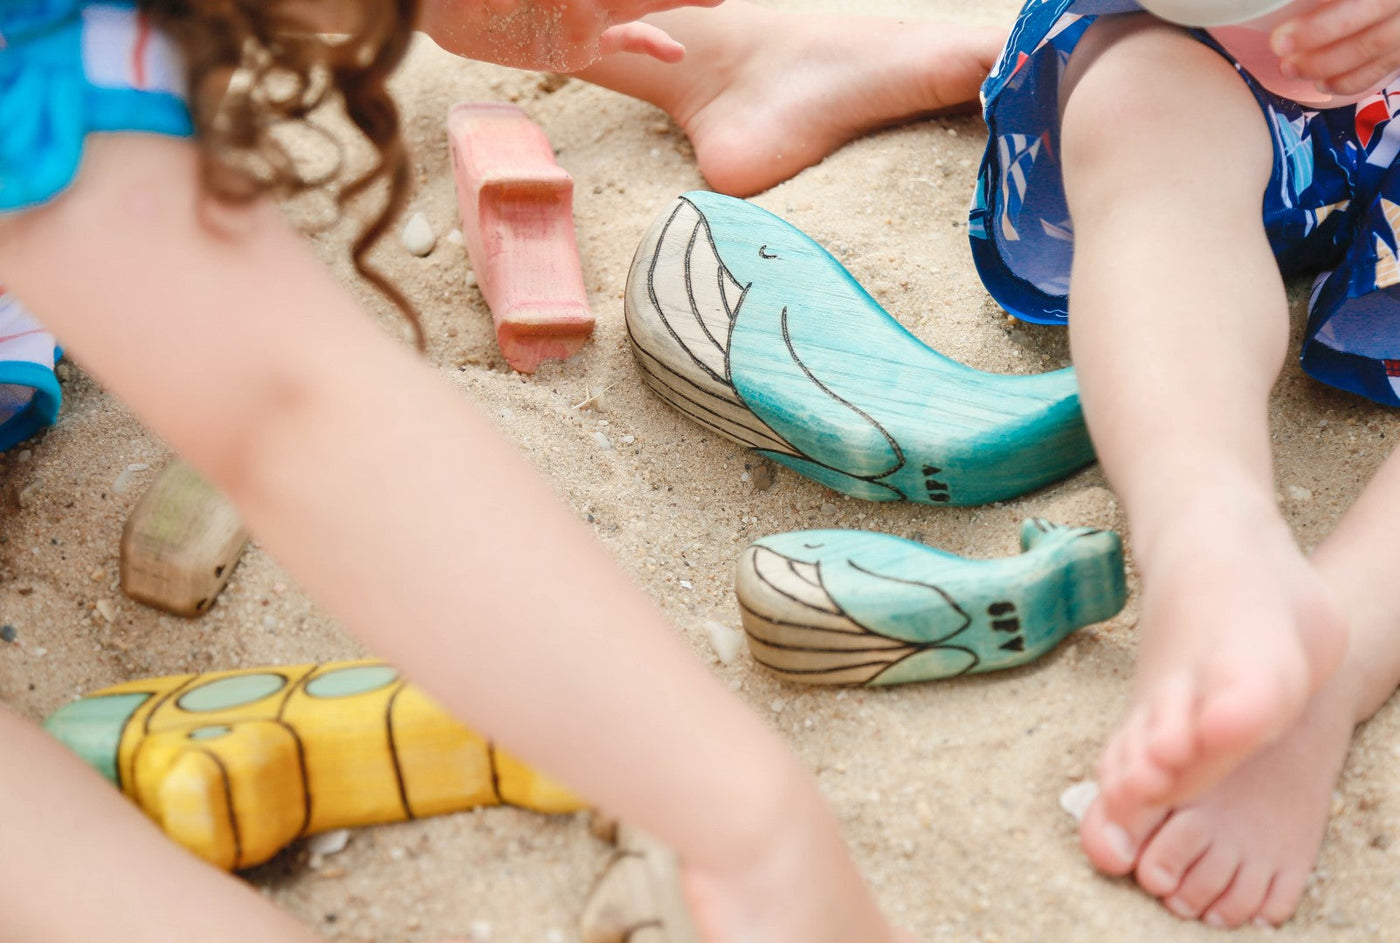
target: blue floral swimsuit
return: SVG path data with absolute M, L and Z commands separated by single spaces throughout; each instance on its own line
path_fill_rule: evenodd
M 184 100 L 184 69 L 170 42 L 151 28 L 130 0 L 95 3 L 72 0 L 0 0 L 0 213 L 21 211 L 52 199 L 71 183 L 81 161 L 86 135 L 95 132 L 146 132 L 188 137 L 194 129 Z M 58 353 L 53 339 L 23 306 L 0 288 L 0 452 L 54 421 L 62 394 L 52 369 Z
M 1400 406 L 1400 173 L 1396 169 L 1400 143 L 1400 81 L 1354 105 L 1320 111 L 1274 95 L 1241 70 L 1273 134 L 1274 166 L 1261 209 L 1267 236 L 1284 275 L 1321 271 L 1314 288 L 1301 356 L 1303 369 L 1319 380 L 1387 404 Z M 989 136 L 970 219 L 971 249 L 981 277 L 994 298 L 1015 316 L 1037 323 L 1065 323 L 1074 234 L 1065 199 L 1059 161 L 1059 83 L 1073 48 L 1098 15 L 1141 11 L 1133 0 L 1028 0 L 1003 53 L 982 89 Z M 1203 31 L 1199 39 L 1235 62 Z

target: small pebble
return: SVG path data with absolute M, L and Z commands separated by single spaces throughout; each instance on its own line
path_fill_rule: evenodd
M 771 710 L 775 713 L 782 713 L 786 707 L 786 702 L 781 699 L 775 699 L 770 704 Z
M 1098 795 L 1098 788 L 1096 783 L 1092 781 L 1081 781 L 1070 786 L 1062 792 L 1059 798 L 1059 803 L 1062 809 L 1074 818 L 1076 822 L 1082 822 L 1085 815 Z
M 47 649 L 44 647 L 36 647 L 30 650 L 34 657 L 44 657 L 47 653 Z
M 306 846 L 309 852 L 314 855 L 328 856 L 340 853 L 346 848 L 350 840 L 350 831 L 346 829 L 336 829 L 311 836 L 307 841 Z
M 474 272 L 470 271 L 466 273 L 465 279 L 465 283 L 468 288 L 474 288 L 477 284 L 477 278 Z
M 1302 502 L 1310 501 L 1313 497 L 1312 491 L 1306 488 L 1294 485 L 1290 485 L 1287 490 L 1290 498 L 1295 501 Z
M 110 600 L 105 599 L 101 599 L 96 602 L 94 607 L 104 620 L 110 624 L 114 621 L 117 612 L 116 607 Z
M 837 508 L 834 504 L 828 503 L 823 503 L 820 508 L 820 513 L 824 515 L 833 515 L 837 512 Z
M 631 434 L 627 434 L 623 436 L 621 441 L 625 444 L 629 445 L 635 443 L 636 439 L 635 435 Z
M 692 582 L 688 580 L 680 580 L 679 583 L 682 588 L 688 590 L 692 590 L 693 586 Z
M 278 625 L 278 620 L 272 615 L 263 616 L 262 624 L 265 629 L 270 631 L 276 629 Z
M 9 643 L 15 642 L 18 636 L 17 631 L 13 625 L 5 624 L 0 626 L 0 640 Z
M 743 632 L 732 628 L 716 620 L 707 620 L 704 624 L 704 631 L 714 653 L 722 664 L 729 665 L 736 661 L 745 643 L 745 637 Z
M 401 235 L 401 241 L 405 249 L 415 256 L 423 257 L 431 253 L 436 243 L 436 236 L 425 214 L 421 212 L 416 212 L 409 219 L 405 225 Z
M 592 438 L 595 444 L 602 450 L 611 450 L 613 447 L 611 440 L 603 432 L 595 430 L 592 434 Z
M 107 579 L 107 573 L 105 569 L 101 567 L 96 567 L 90 574 L 90 579 L 95 582 L 101 582 Z
M 454 228 L 449 232 L 445 238 L 451 244 L 458 247 L 465 247 L 465 240 L 463 232 L 459 229 Z

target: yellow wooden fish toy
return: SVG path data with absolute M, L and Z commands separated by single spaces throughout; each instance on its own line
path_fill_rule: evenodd
M 261 864 L 298 837 L 333 829 L 399 821 L 503 802 L 543 812 L 569 812 L 585 806 L 575 795 L 460 724 L 386 663 L 369 660 L 181 675 L 136 681 L 106 688 L 56 710 L 43 726 L 121 789 L 179 843 L 222 869 L 239 869 Z

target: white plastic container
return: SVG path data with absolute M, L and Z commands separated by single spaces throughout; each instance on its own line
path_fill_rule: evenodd
M 1137 0 L 1144 9 L 1165 20 L 1187 26 L 1204 28 L 1246 69 L 1263 85 L 1274 93 L 1312 107 L 1327 108 L 1353 104 L 1373 94 L 1377 88 L 1352 96 L 1334 95 L 1320 91 L 1311 80 L 1288 78 L 1281 73 L 1279 57 L 1273 53 L 1270 42 L 1271 34 L 1275 27 L 1308 11 L 1324 0 Z

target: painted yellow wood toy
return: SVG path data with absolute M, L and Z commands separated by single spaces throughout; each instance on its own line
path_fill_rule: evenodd
M 375 660 L 159 677 L 106 688 L 56 710 L 43 726 L 121 789 L 179 843 L 220 868 L 235 869 L 260 865 L 298 837 L 332 829 L 393 822 L 503 802 L 543 812 L 568 812 L 584 806 L 576 796 L 460 724 L 389 666 Z

